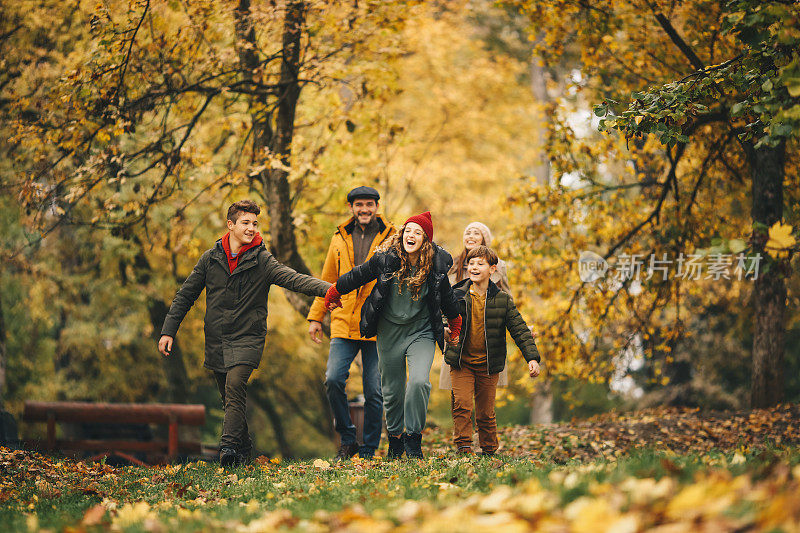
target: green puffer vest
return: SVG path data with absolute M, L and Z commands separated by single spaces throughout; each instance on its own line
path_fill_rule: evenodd
M 487 292 L 484 320 L 487 350 L 487 367 L 490 374 L 500 373 L 506 365 L 506 330 L 508 330 L 526 361 L 541 360 L 533 337 L 524 320 L 517 309 L 510 295 L 500 290 L 491 280 Z M 453 290 L 458 301 L 460 314 L 464 320 L 458 344 L 448 346 L 444 356 L 445 362 L 453 367 L 460 368 L 462 350 L 470 330 L 471 312 L 471 298 L 469 294 L 470 280 L 466 279 L 454 286 Z

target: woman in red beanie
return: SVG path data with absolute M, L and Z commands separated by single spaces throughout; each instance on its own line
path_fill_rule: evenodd
M 444 352 L 445 334 L 442 315 L 446 316 L 451 332 L 447 342 L 458 340 L 462 321 L 447 274 L 452 264 L 452 256 L 433 242 L 433 227 L 430 211 L 409 218 L 398 232 L 367 262 L 342 275 L 329 290 L 325 298 L 325 305 L 330 310 L 341 305 L 341 296 L 377 279 L 377 283 L 362 307 L 360 326 L 362 337 L 376 337 L 389 444 L 388 458 L 399 458 L 405 453 L 410 458 L 422 458 L 421 434 L 424 427 L 431 388 L 429 377 L 437 342 Z M 409 376 L 406 382 L 406 364 Z

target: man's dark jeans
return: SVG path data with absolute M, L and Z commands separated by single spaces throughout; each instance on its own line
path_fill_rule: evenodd
M 382 410 L 383 402 L 381 390 L 376 342 L 355 340 L 334 337 L 331 341 L 326 373 L 326 391 L 334 415 L 336 431 L 340 434 L 342 444 L 356 444 L 356 429 L 351 420 L 345 388 L 350 366 L 360 349 L 362 360 L 363 388 L 365 399 L 363 437 L 363 448 L 373 452 L 379 447 L 382 427 Z
M 248 429 L 246 418 L 246 396 L 247 382 L 254 368 L 247 365 L 237 365 L 224 372 L 214 372 L 215 379 L 223 401 L 224 416 L 220 449 L 227 447 L 232 448 L 245 457 L 249 457 L 252 449 L 252 444 Z

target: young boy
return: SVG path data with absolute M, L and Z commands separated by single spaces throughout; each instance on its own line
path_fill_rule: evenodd
M 266 249 L 257 228 L 260 209 L 253 201 L 243 200 L 230 205 L 227 215 L 228 232 L 204 253 L 175 296 L 164 322 L 158 347 L 163 356 L 169 356 L 179 325 L 204 288 L 206 289 L 206 310 L 204 322 L 205 340 L 205 367 L 213 372 L 223 401 L 224 417 L 220 447 L 220 462 L 223 467 L 234 466 L 248 460 L 252 447 L 245 416 L 246 396 L 246 384 L 253 370 L 258 367 L 265 344 L 268 292 L 271 284 L 312 296 L 324 296 L 331 284 L 299 273 L 279 263 Z
M 499 373 L 506 365 L 506 329 L 510 332 L 528 364 L 529 374 L 533 379 L 539 375 L 539 355 L 531 332 L 515 306 L 511 297 L 496 286 L 490 279 L 497 267 L 499 257 L 490 249 L 483 245 L 473 248 L 467 255 L 467 272 L 469 277 L 453 287 L 464 323 L 458 340 L 446 348 L 445 361 L 450 365 L 453 396 L 454 441 L 459 453 L 472 453 L 472 425 L 473 397 L 475 402 L 475 417 L 482 455 L 493 455 L 498 447 L 496 420 L 494 406 Z

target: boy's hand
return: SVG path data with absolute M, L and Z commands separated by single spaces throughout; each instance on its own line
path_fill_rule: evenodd
M 161 353 L 165 356 L 169 356 L 172 349 L 173 341 L 173 337 L 166 335 L 162 335 L 158 343 L 158 348 Z
M 528 362 L 529 374 L 531 378 L 534 378 L 540 375 L 540 366 L 539 364 L 536 360 L 532 360 Z
M 538 333 L 534 330 L 534 326 L 532 325 L 528 327 L 534 339 L 537 337 Z
M 311 340 L 318 344 L 322 343 L 322 325 L 319 321 L 310 320 L 309 323 L 309 328 L 308 332 L 311 338 Z

